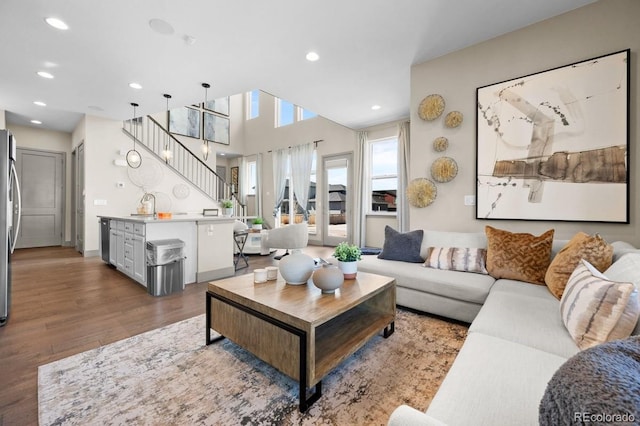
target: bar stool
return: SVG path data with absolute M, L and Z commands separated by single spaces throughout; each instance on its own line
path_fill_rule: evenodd
M 249 234 L 248 229 L 244 231 L 234 231 L 234 239 L 238 252 L 234 257 L 234 266 L 235 270 L 242 269 L 248 267 L 248 258 L 244 252 L 244 247 L 246 243 Z M 244 266 L 238 266 L 241 260 L 244 261 Z

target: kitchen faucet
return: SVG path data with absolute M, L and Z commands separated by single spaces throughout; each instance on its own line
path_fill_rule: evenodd
M 153 217 L 156 218 L 156 196 L 151 193 L 145 193 L 142 198 L 141 201 L 141 203 L 143 203 L 153 200 Z

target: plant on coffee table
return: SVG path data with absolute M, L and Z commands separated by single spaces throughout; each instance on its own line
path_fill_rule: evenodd
M 336 247 L 333 255 L 339 262 L 340 268 L 343 272 L 345 279 L 355 279 L 357 272 L 357 261 L 361 259 L 361 251 L 359 247 L 346 242 L 342 242 Z

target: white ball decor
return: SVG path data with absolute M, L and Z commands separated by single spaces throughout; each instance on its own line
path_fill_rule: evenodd
M 312 280 L 315 286 L 321 289 L 322 293 L 331 294 L 343 284 L 344 280 L 344 275 L 341 269 L 333 265 L 326 265 L 318 269 L 313 272 Z
M 285 280 L 287 284 L 296 285 L 306 284 L 313 272 L 315 264 L 311 257 L 301 252 L 297 252 L 283 257 L 279 262 L 279 267 L 280 273 Z

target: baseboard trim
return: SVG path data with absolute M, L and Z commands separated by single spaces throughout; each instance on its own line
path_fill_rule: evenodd
M 232 276 L 235 274 L 235 267 L 228 267 L 214 270 L 199 272 L 196 273 L 196 282 L 201 283 L 199 282 L 204 282 Z
M 84 257 L 95 257 L 100 256 L 100 250 L 85 250 L 83 254 Z

